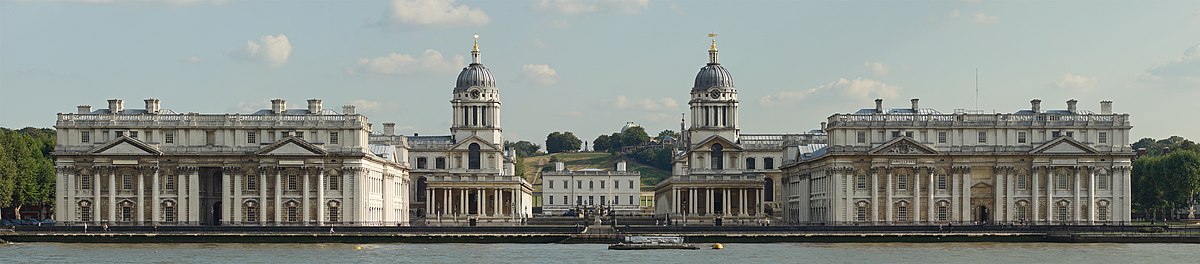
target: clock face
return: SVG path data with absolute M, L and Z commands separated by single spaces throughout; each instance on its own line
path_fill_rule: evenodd
M 720 93 L 716 91 L 713 91 L 710 93 L 710 97 L 716 99 L 714 98 L 718 98 L 720 97 Z
M 474 91 L 472 92 L 471 93 L 471 97 L 477 99 L 480 97 L 480 92 L 478 91 Z

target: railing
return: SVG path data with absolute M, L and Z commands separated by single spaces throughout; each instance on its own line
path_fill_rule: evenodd
M 137 115 L 89 114 L 77 114 L 67 113 L 58 115 L 56 126 L 195 126 L 319 126 L 349 126 L 357 128 L 367 127 L 368 122 L 366 117 L 361 115 L 254 115 L 232 114 L 159 114 Z
M 1119 127 L 1129 126 L 1128 115 L 1091 115 L 1061 115 L 1047 114 L 1029 115 L 1007 114 L 924 114 L 908 115 L 886 114 L 836 114 L 828 118 L 828 127 L 867 127 L 890 126 L 1008 126 L 1086 126 Z
M 577 176 L 600 175 L 627 176 L 635 176 L 640 175 L 640 171 L 606 171 L 584 170 L 580 170 L 576 171 L 555 171 L 543 172 L 543 176 Z

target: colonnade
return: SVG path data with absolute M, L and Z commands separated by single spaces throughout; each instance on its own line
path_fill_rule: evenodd
M 707 216 L 762 216 L 763 210 L 762 202 L 764 194 L 762 188 L 730 188 L 708 187 L 673 187 L 671 197 L 675 198 L 671 210 L 673 214 L 682 215 Z
M 502 188 L 488 187 L 467 188 L 457 187 L 434 187 L 430 186 L 425 189 L 427 199 L 426 205 L 427 218 L 440 218 L 468 216 L 499 218 L 518 218 L 523 217 L 520 213 L 522 207 L 521 190 L 517 187 L 506 187 Z

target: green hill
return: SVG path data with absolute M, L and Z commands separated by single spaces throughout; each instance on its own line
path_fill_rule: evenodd
M 600 152 L 581 152 L 577 153 L 560 153 L 526 157 L 522 160 L 525 164 L 527 178 L 534 184 L 540 184 L 541 179 L 537 175 L 537 171 L 549 171 L 554 169 L 553 159 L 563 162 L 568 170 L 577 170 L 591 168 L 603 169 L 610 170 L 615 169 L 614 164 L 619 160 L 619 156 L 608 153 Z M 670 171 L 657 168 L 643 164 L 632 159 L 624 159 L 627 163 L 627 169 L 631 171 L 640 171 L 643 190 L 647 190 L 652 189 L 654 185 L 660 182 L 670 176 Z

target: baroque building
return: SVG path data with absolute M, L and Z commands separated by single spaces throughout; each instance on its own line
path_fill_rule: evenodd
M 355 113 L 353 106 L 344 106 L 341 113 L 322 108 L 322 100 L 309 99 L 307 109 L 287 109 L 285 100 L 273 99 L 271 108 L 248 114 L 217 114 L 179 113 L 161 108 L 159 99 L 145 99 L 145 109 L 126 109 L 121 99 L 108 100 L 108 108 L 93 111 L 89 105 L 80 105 L 75 113 L 60 113 L 56 119 L 57 143 L 54 153 L 57 169 L 55 218 L 67 224 L 158 225 L 244 225 L 267 226 L 292 225 L 408 225 L 408 168 L 405 162 L 406 149 L 388 145 L 373 145 L 368 142 L 369 124 L 366 117 Z
M 918 99 L 912 99 L 910 108 L 884 109 L 882 99 L 877 99 L 874 107 L 847 114 L 834 114 L 828 118 L 828 145 L 783 166 L 788 221 L 800 224 L 849 225 L 873 224 L 894 225 L 973 224 L 1122 224 L 1130 221 L 1131 205 L 1130 169 L 1133 152 L 1129 144 L 1129 114 L 1112 113 L 1111 101 L 1101 101 L 1100 113 L 1077 109 L 1076 100 L 1068 100 L 1066 110 L 1042 110 L 1040 100 L 1031 100 L 1031 108 L 1010 113 L 990 113 L 960 110 L 948 114 L 918 106 Z
M 681 151 L 675 158 L 671 176 L 654 187 L 654 203 L 657 215 L 671 218 L 677 221 L 710 221 L 716 218 L 740 220 L 744 223 L 756 223 L 781 210 L 778 193 L 781 172 L 778 166 L 782 164 L 789 146 L 795 147 L 806 141 L 823 141 L 824 135 L 819 133 L 797 134 L 743 134 L 739 125 L 739 102 L 732 75 L 719 63 L 717 46 L 714 38 L 709 50 L 708 62 L 696 75 L 689 102 L 691 122 L 687 128 L 681 122 L 682 138 L 679 142 Z
M 610 209 L 612 214 L 621 215 L 631 215 L 640 214 L 640 197 L 641 193 L 640 172 L 626 170 L 626 164 L 623 160 L 615 164 L 615 170 L 592 169 L 572 170 L 567 170 L 563 162 L 556 162 L 554 171 L 542 172 L 542 212 L 547 215 L 558 216 L 575 209 L 598 208 Z
M 500 110 L 501 106 L 500 94 L 491 71 L 482 64 L 477 36 L 471 52 L 472 62 L 461 70 L 453 89 L 450 103 L 452 114 L 450 135 L 414 135 L 407 138 L 410 153 L 408 160 L 412 167 L 412 176 L 415 182 L 412 191 L 414 212 L 429 225 L 465 225 L 470 223 L 493 224 L 518 223 L 532 214 L 532 185 L 515 173 L 515 152 L 505 150 Z M 389 128 L 384 137 L 397 137 Z

